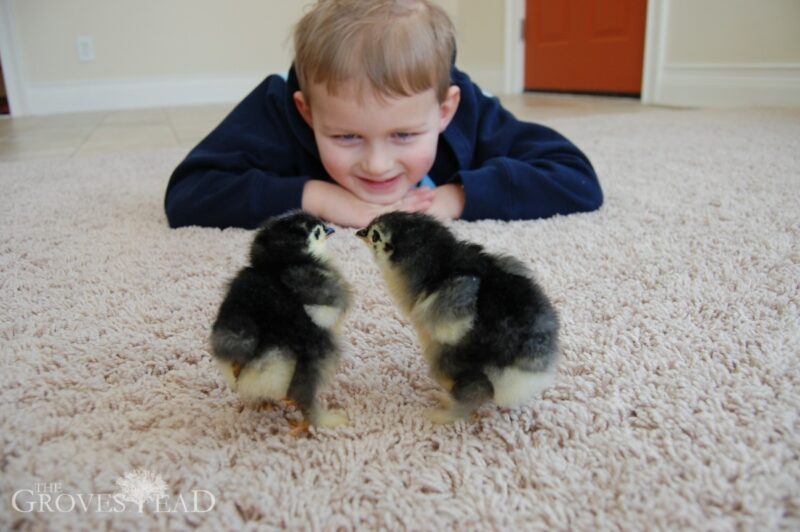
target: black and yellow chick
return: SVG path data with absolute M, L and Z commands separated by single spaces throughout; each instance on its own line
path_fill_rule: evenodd
M 435 422 L 446 423 L 467 417 L 483 402 L 490 400 L 503 407 L 517 406 L 540 394 L 553 381 L 558 357 L 558 339 L 559 323 L 556 311 L 528 269 L 515 258 L 490 254 L 479 245 L 458 240 L 446 227 L 430 216 L 417 213 L 394 212 L 379 216 L 356 234 L 368 244 L 394 298 L 416 329 L 433 378 L 449 392 L 451 400 L 446 408 L 432 411 L 429 417 Z
M 330 427 L 346 424 L 347 418 L 342 412 L 322 410 L 317 398 L 320 387 L 331 378 L 337 368 L 339 357 L 338 335 L 351 299 L 349 288 L 341 275 L 331 262 L 326 252 L 326 238 L 335 231 L 316 217 L 301 211 L 269 219 L 256 233 L 250 251 L 250 265 L 240 270 L 230 283 L 228 292 L 221 305 L 210 338 L 213 355 L 226 382 L 246 400 L 253 402 L 284 401 L 298 406 L 303 415 L 303 420 L 292 433 L 296 435 L 307 431 L 309 424 Z

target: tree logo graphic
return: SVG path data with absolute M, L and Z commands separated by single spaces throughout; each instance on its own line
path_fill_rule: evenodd
M 161 476 L 144 469 L 138 469 L 124 473 L 124 476 L 117 479 L 116 484 L 119 490 L 117 494 L 121 499 L 132 502 L 138 505 L 139 512 L 142 513 L 144 504 L 149 501 L 154 501 L 167 496 L 168 486 Z

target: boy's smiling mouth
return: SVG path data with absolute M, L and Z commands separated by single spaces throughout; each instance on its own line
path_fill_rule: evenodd
M 396 176 L 380 181 L 362 177 L 356 177 L 369 191 L 378 193 L 385 192 L 392 190 L 395 186 L 402 178 L 402 174 L 395 175 Z

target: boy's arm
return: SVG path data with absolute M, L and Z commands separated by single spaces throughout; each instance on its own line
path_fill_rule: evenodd
M 347 190 L 337 184 L 316 180 L 311 180 L 306 183 L 303 193 L 302 204 L 302 209 L 329 222 L 345 227 L 366 227 L 373 218 L 383 213 L 396 210 L 410 212 L 425 211 L 430 207 L 434 197 L 434 191 L 427 188 L 419 188 L 411 189 L 405 197 L 396 203 L 388 205 L 382 205 L 374 204 L 363 201 Z
M 179 168 L 173 176 L 182 176 L 168 189 L 165 206 L 170 227 L 180 227 L 194 225 L 209 227 L 240 227 L 250 229 L 258 227 L 267 217 L 300 207 L 303 188 L 309 178 L 303 176 L 291 177 L 280 176 L 255 168 L 230 170 L 223 168 L 207 168 L 183 169 Z M 214 165 L 219 162 L 219 157 L 215 157 Z M 184 170 L 185 174 L 181 175 L 178 170 Z
M 464 187 L 465 203 L 462 218 L 467 220 L 486 219 L 500 219 L 505 220 L 543 218 L 556 215 L 597 209 L 602 204 L 603 196 L 596 174 L 589 160 L 574 144 L 552 129 L 537 124 L 520 121 L 502 107 L 497 99 L 485 96 L 476 88 L 467 96 L 472 99 L 465 109 L 471 111 L 459 119 L 473 122 L 469 129 L 475 132 L 473 167 L 459 172 L 458 176 Z M 462 106 L 465 92 L 462 88 Z
M 464 187 L 459 184 L 445 184 L 437 187 L 434 191 L 434 197 L 431 205 L 426 212 L 442 220 L 457 219 L 461 218 L 465 205 L 465 198 Z

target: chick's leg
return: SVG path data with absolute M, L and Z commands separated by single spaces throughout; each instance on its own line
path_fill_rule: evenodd
M 309 434 L 310 423 L 307 418 L 303 417 L 300 421 L 291 421 L 289 422 L 292 429 L 289 434 L 294 437 L 298 437 Z
M 315 403 L 312 408 L 311 413 L 311 422 L 315 425 L 328 428 L 332 428 L 344 425 L 348 423 L 348 419 L 343 410 L 335 409 L 323 409 L 320 405 Z M 338 352 L 334 352 L 327 357 L 320 364 L 318 387 L 322 387 L 332 379 L 337 369 L 339 357 Z
M 331 428 L 343 425 L 347 423 L 348 419 L 342 410 L 326 410 L 318 407 L 313 402 L 308 414 L 303 414 L 303 418 L 300 422 L 290 421 L 290 425 L 294 428 L 290 433 L 295 436 L 301 435 L 307 432 L 311 424 L 318 426 Z M 303 412 L 303 408 L 295 401 L 286 397 L 278 402 L 284 410 L 298 410 Z
M 450 391 L 452 402 L 447 408 L 430 410 L 427 418 L 434 423 L 443 424 L 452 423 L 466 418 L 472 413 L 484 402 L 492 398 L 493 394 L 493 387 L 487 376 L 482 371 L 465 371 L 456 376 Z
M 296 364 L 294 373 L 284 403 L 297 407 L 300 411 L 302 415 L 302 421 L 296 424 L 292 424 L 293 428 L 290 434 L 294 436 L 299 436 L 308 432 L 310 412 L 315 401 L 315 397 L 318 379 L 318 373 L 308 361 L 298 360 Z
M 307 432 L 310 424 L 326 427 L 333 427 L 341 425 L 347 422 L 347 418 L 341 413 L 333 410 L 329 411 L 323 409 L 319 406 L 316 396 L 320 383 L 321 378 L 320 365 L 315 363 L 304 361 L 298 361 L 287 395 L 289 400 L 298 406 L 303 416 L 303 421 L 293 429 L 292 434 L 299 435 Z

